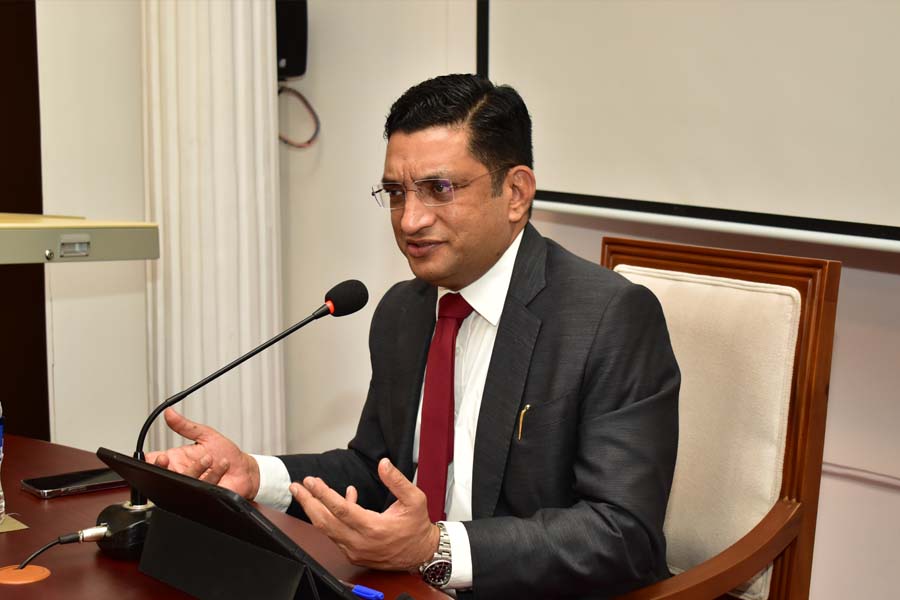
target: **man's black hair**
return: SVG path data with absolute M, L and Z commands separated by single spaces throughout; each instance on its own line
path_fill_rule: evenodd
M 523 164 L 533 169 L 532 134 L 531 119 L 524 101 L 514 88 L 504 85 L 497 86 L 482 76 L 470 74 L 453 74 L 432 78 L 410 88 L 393 104 L 385 124 L 385 137 L 389 139 L 395 132 L 413 133 L 435 126 L 459 126 L 469 128 L 469 152 L 490 170 L 501 169 L 492 178 L 493 194 L 498 194 L 508 168 Z

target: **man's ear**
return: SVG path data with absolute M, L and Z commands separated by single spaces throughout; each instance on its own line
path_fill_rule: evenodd
M 511 195 L 509 203 L 509 220 L 513 223 L 517 223 L 528 217 L 533 199 L 536 191 L 536 182 L 533 170 L 525 165 L 517 165 L 509 170 L 506 177 L 506 183 L 509 187 Z

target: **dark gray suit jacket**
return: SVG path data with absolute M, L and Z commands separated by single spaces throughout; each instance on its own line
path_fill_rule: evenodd
M 649 291 L 608 270 L 573 255 L 528 225 L 520 246 L 493 351 L 479 415 L 474 456 L 472 521 L 465 523 L 473 556 L 473 591 L 459 595 L 484 599 L 515 598 L 605 598 L 668 576 L 662 527 L 674 469 L 678 431 L 677 401 L 680 377 L 659 303 Z M 394 500 L 377 478 L 377 461 L 387 455 L 410 480 L 414 476 L 413 439 L 424 369 L 435 319 L 436 288 L 418 279 L 395 284 L 383 297 L 373 317 L 370 334 L 372 380 L 357 432 L 347 449 L 316 455 L 282 456 L 294 481 L 313 473 L 341 492 L 351 483 L 358 488 L 362 506 L 381 511 Z M 518 440 L 518 414 L 526 404 L 530 405 Z M 288 512 L 305 518 L 295 501 Z

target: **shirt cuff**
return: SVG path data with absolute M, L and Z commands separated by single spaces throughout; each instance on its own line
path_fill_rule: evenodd
M 289 489 L 291 482 L 287 468 L 281 459 L 273 456 L 251 455 L 257 462 L 259 469 L 259 489 L 254 499 L 255 502 L 274 508 L 282 512 L 286 512 L 293 499 Z
M 450 581 L 443 588 L 448 589 L 467 589 L 472 587 L 473 581 L 471 551 L 467 530 L 462 522 L 442 522 L 450 539 L 452 566 Z

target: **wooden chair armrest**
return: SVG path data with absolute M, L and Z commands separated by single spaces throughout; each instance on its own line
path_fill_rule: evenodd
M 798 535 L 802 513 L 802 506 L 794 501 L 783 499 L 778 501 L 766 515 L 750 532 L 719 554 L 683 573 L 619 597 L 619 600 L 657 600 L 668 599 L 691 600 L 717 598 L 745 582 L 774 560 Z

